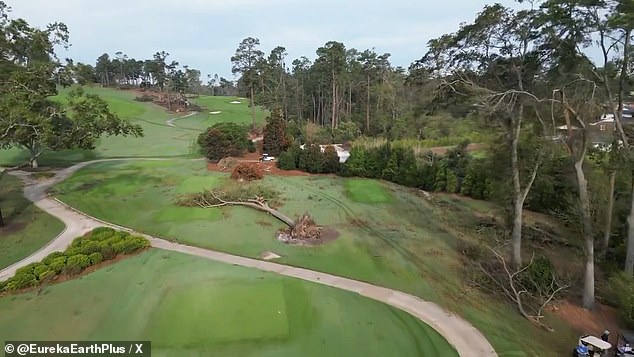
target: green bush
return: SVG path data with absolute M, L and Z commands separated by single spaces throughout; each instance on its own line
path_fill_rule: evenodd
M 67 256 L 61 256 L 52 260 L 49 265 L 49 268 L 57 274 L 60 274 L 64 269 L 66 265 Z
M 54 252 L 45 257 L 42 262 L 32 263 L 17 270 L 15 276 L 6 281 L 0 283 L 0 291 L 17 290 L 36 285 L 45 280 L 52 278 L 61 273 L 72 275 L 78 274 L 86 268 L 90 266 L 115 257 L 117 253 L 130 254 L 149 246 L 149 242 L 142 236 L 132 236 L 127 232 L 114 231 L 110 228 L 98 228 L 82 237 L 75 239 L 69 248 L 64 252 Z
M 62 252 L 53 252 L 48 255 L 42 261 L 43 264 L 50 265 L 55 259 L 60 257 L 64 257 L 64 263 L 65 261 L 65 254 Z
M 39 277 L 40 275 L 41 274 L 47 271 L 50 271 L 50 267 L 47 265 L 42 264 L 34 268 L 33 272 L 34 276 Z
M 248 147 L 248 130 L 246 126 L 239 125 L 235 123 L 227 122 L 223 122 L 215 124 L 204 132 L 200 134 L 197 141 L 203 154 L 211 161 L 217 161 L 228 156 L 241 156 Z
M 101 248 L 99 242 L 90 240 L 84 240 L 79 248 L 81 254 L 88 255 L 93 254 L 91 253 L 99 252 Z
M 41 265 L 41 263 L 37 262 L 33 263 L 31 263 L 27 265 L 16 270 L 16 271 L 15 275 L 26 274 L 24 273 L 29 274 L 33 273 L 34 268 L 37 266 Z
M 54 271 L 50 270 L 47 270 L 38 275 L 38 280 L 39 282 L 43 282 L 49 279 L 51 279 L 57 275 Z
M 291 151 L 285 151 L 280 154 L 278 158 L 277 164 L 278 168 L 279 168 L 283 170 L 295 170 L 297 169 L 296 164 L 296 159 Z
M 37 285 L 37 280 L 35 276 L 31 273 L 20 273 L 8 280 L 5 290 L 17 290 L 26 288 Z
M 90 253 L 89 258 L 92 266 L 93 265 L 98 264 L 103 261 L 103 257 L 102 254 L 98 252 L 95 252 L 91 254 Z
M 113 247 L 107 242 L 101 242 L 103 243 L 101 246 L 100 253 L 102 256 L 103 260 L 108 260 L 113 259 L 116 255 L 116 253 Z
M 625 324 L 630 328 L 634 328 L 634 278 L 623 272 L 620 272 L 609 279 L 610 285 L 613 292 L 613 296 L 617 303 L 619 309 L 618 309 Z
M 87 267 L 91 265 L 91 262 L 87 255 L 81 254 L 78 254 L 68 257 L 64 271 L 64 273 L 70 275 L 74 275 L 78 274 Z

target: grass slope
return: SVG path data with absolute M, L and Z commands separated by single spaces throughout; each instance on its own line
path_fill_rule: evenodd
M 47 214 L 35 206 L 23 196 L 21 180 L 12 176 L 6 175 L 0 184 L 0 203 L 7 227 L 0 228 L 0 268 L 4 268 L 30 255 L 45 245 L 64 230 L 64 224 L 54 217 Z
M 137 138 L 129 137 L 101 137 L 94 151 L 75 150 L 56 152 L 47 152 L 40 158 L 40 163 L 46 165 L 64 165 L 71 163 L 101 158 L 122 157 L 199 157 L 198 148 L 196 141 L 198 134 L 215 123 L 222 121 L 232 121 L 240 123 L 251 123 L 250 111 L 246 102 L 239 104 L 230 104 L 231 101 L 238 100 L 238 97 L 220 97 L 202 96 L 195 100 L 206 108 L 218 108 L 224 112 L 218 115 L 210 115 L 208 111 L 173 122 L 176 127 L 167 126 L 166 121 L 186 114 L 170 114 L 164 108 L 154 104 L 133 101 L 137 95 L 136 92 L 96 87 L 85 87 L 86 92 L 96 94 L 108 102 L 110 109 L 121 117 L 141 126 L 144 131 L 144 137 Z M 6 150 L 0 150 L 0 165 L 14 165 L 25 161 L 28 157 L 27 151 L 17 148 Z M 61 89 L 55 100 L 64 102 L 70 89 Z M 266 114 L 258 107 L 257 112 L 258 121 L 262 122 Z
M 426 356 L 458 356 L 445 340 L 429 327 L 403 312 L 352 293 L 259 271 L 214 262 L 180 254 L 153 249 L 77 279 L 48 287 L 41 296 L 34 292 L 0 298 L 0 335 L 9 340 L 151 340 L 154 356 Z
M 417 197 L 413 190 L 378 181 L 324 177 L 288 177 L 266 176 L 262 183 L 282 192 L 282 212 L 294 216 L 310 211 L 318 223 L 336 227 L 341 236 L 334 242 L 310 249 L 285 245 L 274 239 L 274 233 L 282 225 L 270 216 L 242 207 L 206 209 L 177 207 L 174 203 L 179 193 L 210 188 L 228 179 L 226 174 L 209 173 L 201 162 L 153 162 L 102 163 L 83 169 L 57 187 L 58 197 L 77 208 L 101 218 L 146 232 L 194 245 L 252 257 L 270 250 L 282 256 L 280 262 L 367 281 L 408 292 L 440 304 L 466 317 L 486 335 L 501 356 L 553 355 L 553 351 L 565 353 L 577 337 L 556 321 L 550 322 L 558 327 L 558 334 L 546 334 L 520 317 L 511 306 L 483 295 L 463 284 L 462 258 L 458 250 L 458 236 L 475 231 L 476 220 L 473 212 L 487 213 L 492 209 L 488 203 L 451 197 L 433 202 Z M 373 205 L 365 202 L 382 202 Z

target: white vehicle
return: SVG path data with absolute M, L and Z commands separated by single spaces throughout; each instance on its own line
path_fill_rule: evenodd
M 260 161 L 265 162 L 275 161 L 275 157 L 271 156 L 270 156 L 267 154 L 262 154 Z

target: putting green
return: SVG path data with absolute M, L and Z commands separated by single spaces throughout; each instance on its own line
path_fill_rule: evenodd
M 154 356 L 378 356 L 457 356 L 455 350 L 435 331 L 410 315 L 386 305 L 346 291 L 250 269 L 224 264 L 186 255 L 154 249 L 136 255 L 77 279 L 47 287 L 42 293 L 32 292 L 17 295 L 0 297 L 0 336 L 8 340 L 151 340 Z

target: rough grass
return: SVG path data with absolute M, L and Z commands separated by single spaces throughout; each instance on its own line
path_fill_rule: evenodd
M 456 352 L 431 328 L 403 312 L 352 293 L 299 280 L 170 252 L 153 249 L 75 280 L 50 286 L 40 295 L 34 292 L 0 298 L 0 336 L 8 340 L 152 340 L 152 354 L 158 356 L 384 356 L 457 356 Z
M 64 224 L 54 217 L 43 212 L 23 197 L 23 188 L 21 180 L 12 176 L 6 175 L 0 183 L 0 203 L 7 227 L 0 228 L 0 268 L 6 267 L 30 255 L 45 245 L 64 230 Z
M 64 165 L 71 163 L 101 158 L 120 157 L 200 157 L 196 140 L 199 133 L 215 123 L 222 121 L 231 121 L 239 123 L 251 123 L 250 110 L 246 104 L 228 104 L 237 97 L 218 97 L 202 96 L 197 100 L 206 107 L 213 107 L 222 108 L 223 113 L 218 115 L 210 115 L 207 111 L 175 122 L 176 127 L 171 127 L 166 124 L 167 120 L 187 114 L 170 114 L 164 108 L 154 104 L 133 101 L 137 94 L 136 92 L 96 87 L 85 87 L 86 92 L 97 94 L 109 103 L 110 109 L 121 117 L 141 126 L 144 131 L 144 137 L 139 138 L 110 136 L 101 138 L 93 151 L 75 150 L 70 150 L 58 152 L 46 152 L 40 159 L 40 163 L 44 165 Z M 28 153 L 24 150 L 16 148 L 7 150 L 0 150 L 0 165 L 13 165 L 24 162 L 28 157 Z M 56 99 L 62 102 L 66 100 L 69 89 L 61 89 Z M 265 112 L 257 107 L 258 122 L 264 121 Z
M 574 345 L 576 336 L 563 326 L 555 335 L 545 333 L 518 316 L 512 306 L 465 286 L 462 256 L 457 251 L 458 240 L 474 234 L 478 220 L 475 214 L 488 213 L 492 207 L 488 203 L 451 196 L 437 196 L 436 200 L 428 201 L 416 195 L 414 190 L 376 181 L 325 177 L 291 177 L 265 176 L 261 183 L 282 193 L 280 210 L 293 217 L 308 211 L 319 224 L 335 227 L 341 236 L 334 242 L 309 249 L 285 245 L 274 238 L 274 234 L 283 225 L 267 214 L 241 207 L 206 209 L 175 207 L 176 196 L 186 190 L 182 183 L 191 178 L 195 191 L 203 185 L 225 182 L 227 175 L 207 172 L 204 163 L 169 161 L 161 162 L 100 163 L 82 170 L 58 187 L 60 199 L 95 216 L 142 231 L 194 245 L 256 258 L 266 251 L 272 251 L 282 256 L 280 262 L 362 280 L 405 291 L 440 304 L 466 317 L 485 334 L 500 355 L 527 356 L 565 353 Z M 348 195 L 349 187 L 360 192 L 381 192 L 381 204 L 359 203 Z M 83 185 L 96 180 L 101 184 L 82 189 Z M 171 212 L 169 222 L 163 215 L 165 211 Z M 206 211 L 214 217 L 203 220 Z

